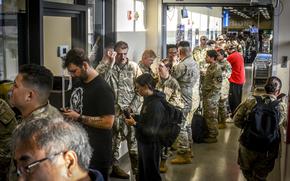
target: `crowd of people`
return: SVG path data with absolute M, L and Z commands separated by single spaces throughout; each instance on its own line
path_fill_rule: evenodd
M 0 180 L 16 180 L 20 178 L 30 180 L 39 177 L 49 181 L 52 177 L 56 180 L 109 180 L 109 176 L 124 179 L 131 177 L 119 164 L 121 142 L 126 140 L 131 165 L 132 175 L 136 180 L 147 181 L 152 180 L 156 181 L 161 180 L 160 174 L 167 171 L 166 160 L 173 154 L 170 164 L 188 164 L 192 163 L 193 154 L 192 149 L 192 133 L 191 126 L 194 113 L 199 107 L 202 111 L 208 128 L 208 135 L 203 139 L 202 143 L 216 143 L 219 130 L 226 128 L 226 120 L 232 117 L 236 124 L 241 128 L 242 120 L 248 113 L 247 109 L 252 109 L 255 102 L 251 101 L 250 108 L 247 107 L 250 103 L 241 103 L 243 85 L 245 81 L 244 59 L 239 44 L 234 40 L 226 41 L 225 35 L 219 35 L 216 41 L 210 40 L 205 36 L 200 36 L 200 44 L 192 49 L 189 42 L 183 41 L 173 44 L 167 45 L 167 58 L 156 60 L 156 53 L 152 50 L 145 50 L 139 62 L 131 60 L 127 57 L 129 46 L 125 41 L 108 44 L 105 48 L 103 57 L 96 68 L 92 66 L 91 61 L 84 50 L 80 48 L 74 48 L 69 51 L 64 59 L 63 65 L 75 81 L 68 106 L 59 110 L 52 106 L 48 101 L 53 83 L 53 75 L 49 69 L 39 65 L 22 65 L 14 82 L 8 105 L 4 100 L 0 100 L 0 122 L 0 167 Z M 158 131 L 165 113 L 165 108 L 162 102 L 163 98 L 182 111 L 183 117 L 180 127 L 180 132 L 175 142 L 170 148 L 162 147 L 159 142 Z M 250 180 L 254 177 L 265 178 L 272 166 L 262 173 L 260 164 L 256 170 L 249 166 L 250 159 L 246 155 L 250 154 L 248 150 L 241 145 L 239 153 L 239 163 L 246 178 Z M 266 93 L 274 100 L 279 96 L 282 85 L 278 78 L 271 78 L 267 83 Z M 17 108 L 21 114 L 21 119 L 17 121 L 10 106 Z M 281 105 L 281 123 L 285 122 L 285 108 Z M 275 149 L 270 163 L 276 158 Z

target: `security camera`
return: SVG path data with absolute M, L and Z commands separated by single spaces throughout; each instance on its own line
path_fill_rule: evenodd
M 65 57 L 67 53 L 69 48 L 68 45 L 59 45 L 57 48 L 57 57 L 61 57 L 61 58 Z

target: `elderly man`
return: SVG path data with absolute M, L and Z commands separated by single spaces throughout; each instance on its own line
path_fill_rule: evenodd
M 89 170 L 89 165 L 92 154 L 92 149 L 89 143 L 86 131 L 80 126 L 71 122 L 43 119 L 36 119 L 29 122 L 24 122 L 14 131 L 12 142 L 12 149 L 14 153 L 14 162 L 17 169 L 18 180 L 36 180 L 49 181 L 53 180 L 58 181 L 81 181 L 79 180 L 103 181 L 102 175 L 97 170 Z

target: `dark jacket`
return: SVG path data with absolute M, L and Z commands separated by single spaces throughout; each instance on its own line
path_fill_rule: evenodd
M 90 177 L 92 181 L 104 181 L 102 174 L 98 171 L 96 170 L 90 169 L 89 172 L 89 177 Z
M 158 131 L 163 119 L 164 119 L 165 109 L 161 101 L 163 99 L 165 99 L 165 94 L 156 90 L 153 95 L 146 97 L 144 97 L 144 100 L 141 111 L 140 116 L 136 117 L 135 119 L 137 122 L 136 127 L 135 125 L 136 131 L 136 140 L 145 143 L 159 142 L 158 133 Z

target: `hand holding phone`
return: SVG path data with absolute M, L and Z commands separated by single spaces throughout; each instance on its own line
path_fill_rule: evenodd
M 126 119 L 130 119 L 131 116 L 129 111 L 127 110 L 123 110 L 123 113 Z
M 69 108 L 63 108 L 63 107 L 58 110 L 63 113 L 65 112 L 68 112 L 69 110 Z

